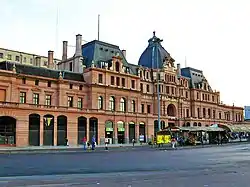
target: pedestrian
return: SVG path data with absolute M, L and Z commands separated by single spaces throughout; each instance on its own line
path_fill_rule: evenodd
M 83 146 L 84 146 L 84 150 L 86 150 L 87 138 L 85 136 L 82 140 Z
M 132 142 L 134 148 L 135 143 L 135 139 L 133 137 Z
M 95 150 L 95 146 L 96 142 L 94 135 L 92 138 L 92 150 Z
M 65 146 L 68 146 L 69 145 L 68 140 L 69 139 L 65 138 Z
M 109 142 L 108 138 L 105 138 L 105 150 L 108 150 L 108 146 Z

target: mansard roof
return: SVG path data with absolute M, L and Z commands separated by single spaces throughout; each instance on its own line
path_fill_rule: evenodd
M 16 72 L 19 74 L 43 77 L 49 78 L 58 79 L 61 71 L 63 79 L 76 81 L 80 81 L 84 82 L 83 74 L 66 71 L 62 71 L 49 69 L 47 68 L 39 67 L 28 65 L 21 64 L 7 61 L 5 61 L 0 63 L 0 70 L 4 70 L 11 71 L 13 70 L 14 63 L 16 67 Z
M 120 49 L 119 46 L 111 44 L 97 40 L 94 40 L 90 42 L 83 45 L 82 48 L 82 53 L 84 60 L 83 64 L 87 67 L 87 68 L 92 66 L 92 63 L 94 63 L 95 67 L 100 67 L 100 63 L 103 62 L 110 62 L 114 56 L 120 56 L 122 59 L 123 66 L 128 67 L 129 67 L 130 71 L 130 73 L 136 75 L 137 73 L 134 67 L 134 65 L 128 63 L 123 53 Z

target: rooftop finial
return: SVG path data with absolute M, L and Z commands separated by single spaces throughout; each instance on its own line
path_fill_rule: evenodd
M 153 36 L 155 36 L 155 31 L 153 31 Z

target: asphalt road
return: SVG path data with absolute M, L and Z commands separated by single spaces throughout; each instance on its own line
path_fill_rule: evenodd
M 234 145 L 223 147 L 213 147 L 198 149 L 188 149 L 167 151 L 153 150 L 148 148 L 136 150 L 101 152 L 86 153 L 78 152 L 72 153 L 34 154 L 6 154 L 0 155 L 0 187 L 6 187 L 22 186 L 31 187 L 63 187 L 67 186 L 78 187 L 82 186 L 121 187 L 145 187 L 149 186 L 166 187 L 233 187 L 249 187 L 250 167 L 250 150 L 249 145 Z

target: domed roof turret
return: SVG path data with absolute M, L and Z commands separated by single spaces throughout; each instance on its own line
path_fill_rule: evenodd
M 174 59 L 172 59 L 169 53 L 162 47 L 161 42 L 164 41 L 155 36 L 155 30 L 153 33 L 153 37 L 148 40 L 148 46 L 144 51 L 140 57 L 138 65 L 142 65 L 141 66 L 155 69 L 159 68 L 159 69 L 163 68 L 166 64 L 167 63 L 167 59 L 170 60 L 171 58 L 171 62 L 174 62 Z M 157 63 L 158 61 L 158 65 Z

